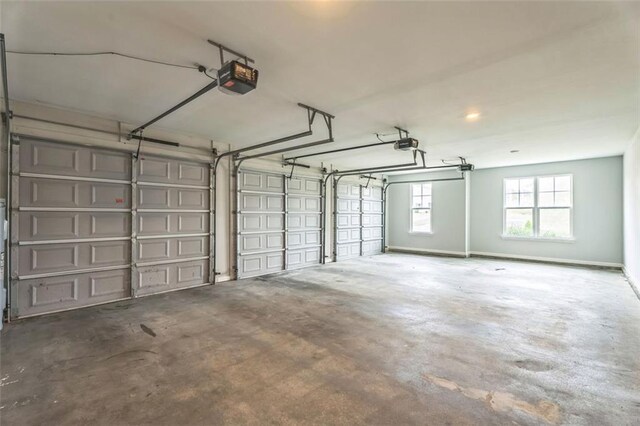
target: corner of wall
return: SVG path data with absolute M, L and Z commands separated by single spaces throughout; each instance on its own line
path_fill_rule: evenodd
M 640 301 L 640 288 L 634 281 L 629 274 L 628 270 L 624 265 L 622 269 L 622 270 L 629 285 L 635 294 L 638 298 Z
M 465 256 L 470 258 L 471 244 L 471 234 L 470 236 L 471 228 L 471 172 L 464 172 L 465 178 L 465 243 Z
M 624 216 L 623 222 L 624 244 L 624 271 L 631 286 L 639 297 L 640 275 L 640 125 L 631 140 L 624 154 L 623 165 L 623 182 L 624 204 L 623 212 Z

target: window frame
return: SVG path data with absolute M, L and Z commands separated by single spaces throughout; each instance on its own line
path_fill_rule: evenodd
M 502 197 L 503 195 L 503 224 L 501 238 L 506 239 L 540 241 L 563 242 L 571 242 L 575 241 L 574 226 L 574 195 L 573 174 L 569 173 L 562 173 L 560 174 L 553 174 L 516 176 L 503 178 Z M 542 178 L 556 178 L 560 177 L 569 177 L 569 206 L 555 206 L 543 207 L 539 206 L 539 180 Z M 566 237 L 550 237 L 540 236 L 540 210 L 550 210 L 553 209 L 569 209 L 569 229 L 570 235 Z M 507 180 L 533 179 L 533 207 L 507 207 L 507 194 L 506 190 Z M 511 235 L 507 233 L 507 210 L 523 209 L 532 209 L 533 234 L 529 236 L 523 236 Z M 555 187 L 553 192 L 560 192 L 555 190 Z
M 409 223 L 409 234 L 429 235 L 433 235 L 433 187 L 431 183 L 415 183 L 410 185 L 409 196 L 409 214 L 410 218 Z M 423 197 L 422 190 L 422 186 L 427 185 L 430 187 L 430 195 L 431 203 L 430 207 L 413 207 L 414 193 L 414 185 L 421 185 L 421 193 L 419 196 Z M 414 210 L 429 210 L 429 231 L 415 231 L 413 225 L 413 214 Z

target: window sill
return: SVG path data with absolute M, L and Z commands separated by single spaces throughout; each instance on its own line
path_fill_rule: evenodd
M 414 231 L 409 231 L 409 234 L 414 235 L 432 236 L 433 232 Z
M 528 241 L 543 242 L 566 243 L 575 243 L 576 240 L 575 237 L 559 238 L 532 237 L 522 237 L 506 235 L 502 234 L 501 238 L 505 240 Z

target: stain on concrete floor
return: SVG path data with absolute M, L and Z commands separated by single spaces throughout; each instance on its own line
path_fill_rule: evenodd
M 1 424 L 117 424 L 381 424 L 536 424 L 633 425 L 640 416 L 640 303 L 619 272 L 485 259 L 456 259 L 389 254 L 206 287 L 15 322 L 4 328 L 1 339 L 0 416 Z

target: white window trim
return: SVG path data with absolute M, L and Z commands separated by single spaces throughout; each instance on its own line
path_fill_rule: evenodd
M 415 231 L 409 230 L 408 233 L 410 234 L 427 236 L 431 236 L 435 233 L 432 231 L 429 232 L 425 231 Z
M 409 185 L 410 187 L 410 197 L 409 216 L 410 216 L 408 233 L 416 235 L 429 236 L 433 235 L 433 186 L 429 183 L 427 183 L 431 186 L 431 207 L 427 208 L 422 207 L 416 208 L 413 207 L 413 184 Z M 429 225 L 430 231 L 413 231 L 413 210 L 425 210 L 423 209 L 429 210 L 430 214 L 429 216 L 430 220 Z M 421 185 L 428 184 L 426 183 L 419 183 Z
M 517 236 L 503 234 L 499 236 L 505 240 L 529 241 L 536 242 L 551 242 L 570 243 L 574 243 L 577 239 L 574 237 L 560 237 L 556 238 L 542 237 L 533 237 L 529 236 L 529 237 L 525 236 L 521 237 Z
M 510 240 L 552 242 L 575 242 L 574 225 L 574 196 L 573 174 L 567 173 L 550 174 L 531 176 L 518 176 L 503 178 L 503 185 L 502 189 L 503 201 L 503 225 L 501 238 Z M 538 207 L 538 187 L 540 178 L 557 177 L 566 177 L 570 178 L 570 202 L 568 207 Z M 540 209 L 569 209 L 570 221 L 570 237 L 558 237 L 556 238 L 539 236 L 539 213 Z M 534 184 L 533 193 L 534 202 L 532 207 L 506 207 L 506 181 L 515 179 L 533 179 Z M 532 209 L 533 221 L 533 235 L 529 236 L 516 236 L 507 234 L 506 229 L 506 214 L 508 209 Z

